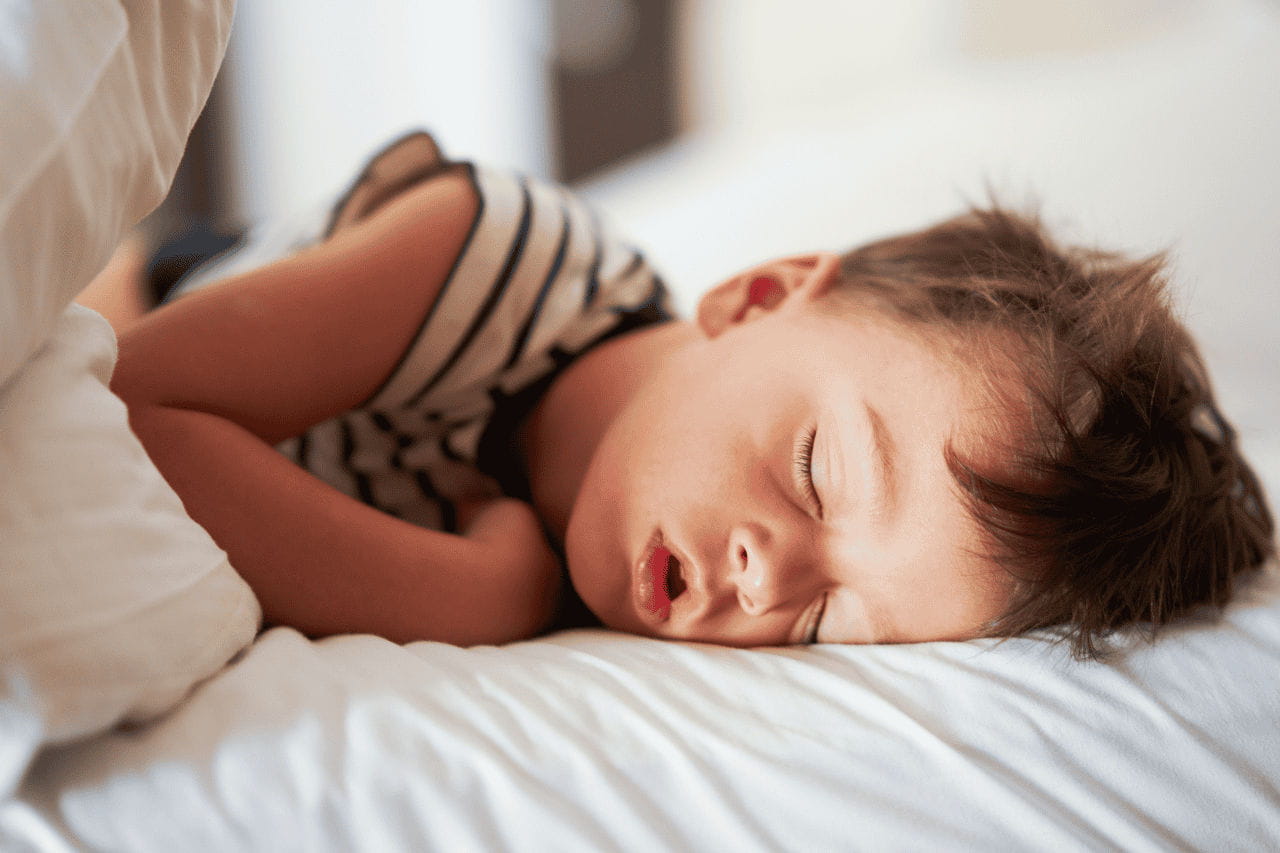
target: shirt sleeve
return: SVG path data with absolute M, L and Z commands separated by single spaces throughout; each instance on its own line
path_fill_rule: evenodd
M 457 261 L 412 343 L 384 385 L 371 397 L 367 407 L 382 410 L 421 408 L 458 417 L 469 415 L 497 391 L 508 395 L 545 377 L 560 362 L 574 358 L 617 326 L 628 312 L 657 304 L 668 317 L 666 289 L 637 250 L 610 234 L 594 213 L 563 188 L 505 172 L 469 166 L 479 203 L 476 219 Z

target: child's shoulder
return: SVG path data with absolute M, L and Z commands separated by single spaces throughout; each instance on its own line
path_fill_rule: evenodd
M 452 193 L 458 212 L 474 215 L 476 188 L 473 181 L 467 179 L 468 165 L 447 159 L 433 137 L 424 131 L 414 131 L 395 140 L 373 155 L 332 208 L 327 234 L 332 236 L 367 218 L 397 198 L 403 198 L 409 190 L 428 181 L 441 187 L 443 192 Z

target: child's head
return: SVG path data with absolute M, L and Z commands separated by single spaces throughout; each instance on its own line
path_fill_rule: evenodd
M 1076 652 L 1089 654 L 1102 633 L 1133 621 L 1159 625 L 1200 603 L 1224 603 L 1236 574 L 1258 564 L 1271 549 L 1272 523 L 1259 487 L 1215 408 L 1196 348 L 1168 309 L 1158 260 L 1131 262 L 1102 252 L 1058 249 L 1028 218 L 978 210 L 922 231 L 865 245 L 843 256 L 817 255 L 772 261 L 727 281 L 703 297 L 695 327 L 659 340 L 652 371 L 609 428 L 595 453 L 569 523 L 566 545 L 574 585 L 606 624 L 639 633 L 747 645 L 805 641 L 884 642 L 1008 635 L 1045 625 L 1069 623 Z
M 1011 635 L 1045 625 L 1067 624 L 1076 654 L 1090 655 L 1106 631 L 1139 621 L 1154 629 L 1200 604 L 1224 605 L 1237 575 L 1259 565 L 1273 549 L 1273 523 L 1257 478 L 1238 452 L 1234 432 L 1217 410 L 1202 360 L 1188 333 L 1170 310 L 1159 257 L 1132 261 L 1110 252 L 1056 247 L 1034 220 L 997 210 L 978 210 L 917 233 L 866 245 L 842 258 L 842 282 L 849 293 L 880 303 L 909 325 L 951 341 L 967 364 L 1016 376 L 1017 382 L 991 384 L 1006 412 L 1024 413 L 1011 443 L 990 445 L 985 459 L 952 453 L 948 463 L 998 561 L 1018 581 L 1008 611 L 990 625 L 990 634 Z

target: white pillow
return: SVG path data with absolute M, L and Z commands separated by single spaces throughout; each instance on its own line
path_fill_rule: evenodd
M 113 333 L 104 319 L 86 308 L 71 306 L 51 338 L 0 393 L 0 542 L 4 543 L 4 571 L 0 575 L 0 665 L 10 682 L 0 702 L 12 702 L 25 692 L 24 704 L 37 710 L 47 742 L 80 737 L 124 719 L 143 718 L 162 711 L 182 697 L 193 683 L 211 674 L 254 637 L 261 615 L 255 598 L 204 529 L 194 523 L 128 428 L 125 406 L 107 387 L 116 354 Z
M 40 743 L 69 740 L 166 709 L 253 639 L 261 615 L 257 602 L 206 532 L 192 521 L 128 428 L 125 407 L 106 387 L 116 358 L 112 329 L 95 313 L 69 303 L 105 262 L 117 241 L 166 193 L 192 125 L 209 92 L 229 34 L 233 0 L 141 0 L 53 3 L 42 0 L 0 0 L 0 290 L 0 718 L 0 797 L 11 791 Z
M 44 0 L 0 0 L 0 223 L 0 384 L 4 383 L 47 337 L 63 310 L 104 264 L 122 235 L 161 201 L 168 189 L 191 128 L 208 95 L 227 42 L 234 0 L 88 0 L 66 4 Z

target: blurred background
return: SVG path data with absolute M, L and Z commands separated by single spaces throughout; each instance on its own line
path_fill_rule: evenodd
M 451 153 L 575 184 L 684 138 L 730 133 L 749 138 L 788 123 L 815 121 L 838 109 L 844 122 L 981 66 L 1016 78 L 1026 59 L 1052 57 L 1106 65 L 1111 54 L 1186 24 L 1204 3 L 1188 0 L 764 0 L 428 0 L 240 0 L 228 56 L 171 198 L 154 223 L 197 217 L 237 223 L 262 219 L 329 194 L 351 178 L 357 165 L 376 147 L 410 128 L 428 127 Z

